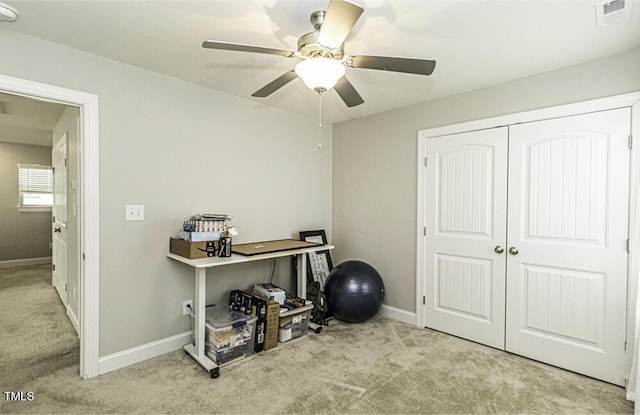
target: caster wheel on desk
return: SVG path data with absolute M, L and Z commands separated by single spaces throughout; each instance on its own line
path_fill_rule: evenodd
M 317 334 L 321 333 L 322 329 L 322 326 L 316 323 L 310 322 L 308 326 L 308 328 L 311 332 L 312 331 Z
M 215 368 L 210 371 L 210 377 L 213 379 L 215 379 L 219 377 L 220 376 L 219 369 L 220 368 Z

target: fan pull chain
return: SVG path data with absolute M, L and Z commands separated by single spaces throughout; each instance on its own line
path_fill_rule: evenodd
M 322 148 L 321 138 L 322 134 L 322 93 L 319 93 L 319 109 L 318 130 L 318 148 Z

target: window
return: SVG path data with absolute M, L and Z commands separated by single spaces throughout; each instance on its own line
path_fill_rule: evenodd
M 39 207 L 49 207 L 53 206 L 53 171 L 52 167 L 48 166 L 28 164 L 18 164 L 19 176 L 19 207 L 25 207 L 30 208 Z

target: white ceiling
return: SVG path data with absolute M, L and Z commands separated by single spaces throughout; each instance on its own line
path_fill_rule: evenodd
M 633 16 L 630 20 L 601 28 L 596 27 L 595 5 L 598 0 L 353 0 L 366 9 L 345 44 L 345 53 L 436 59 L 437 64 L 434 74 L 429 77 L 361 69 L 347 69 L 347 76 L 366 102 L 362 105 L 348 109 L 333 90 L 323 95 L 323 116 L 326 121 L 338 122 L 455 94 L 616 54 L 640 47 L 640 0 L 626 0 L 632 7 Z M 295 112 L 317 116 L 319 98 L 298 79 L 285 86 L 267 98 L 251 98 L 250 94 L 294 67 L 295 60 L 271 55 L 202 49 L 201 42 L 207 39 L 295 50 L 298 36 L 313 30 L 308 19 L 313 11 L 326 8 L 327 0 L 104 1 L 100 0 L 68 1 L 2 0 L 21 10 L 18 22 L 2 24 L 6 28 L 172 76 Z
M 53 143 L 53 129 L 60 118 L 65 108 L 65 105 L 46 102 L 10 94 L 0 93 L 0 141 L 24 144 L 47 146 L 51 147 Z

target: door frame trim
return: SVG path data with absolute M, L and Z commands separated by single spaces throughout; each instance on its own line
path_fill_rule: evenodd
M 631 176 L 630 189 L 629 231 L 630 249 L 628 265 L 627 320 L 627 339 L 633 338 L 633 328 L 635 324 L 635 292 L 638 282 L 638 271 L 640 261 L 640 226 L 635 225 L 640 219 L 638 212 L 637 200 L 640 195 L 640 129 L 640 91 L 630 93 L 540 109 L 504 115 L 466 122 L 420 130 L 418 132 L 417 173 L 417 216 L 416 239 L 416 326 L 423 328 L 425 319 L 424 300 L 426 295 L 424 282 L 426 275 L 424 256 L 426 245 L 425 229 L 426 223 L 425 211 L 426 205 L 426 172 L 425 161 L 427 153 L 427 139 L 435 137 L 530 122 L 627 107 L 632 108 L 631 132 L 636 141 L 631 149 L 630 172 Z
M 99 104 L 98 95 L 23 79 L 0 75 L 0 91 L 26 97 L 78 107 L 80 111 L 80 127 L 79 148 L 81 189 L 80 208 L 80 264 L 79 274 L 80 365 L 80 376 L 84 379 L 98 376 L 99 340 L 99 174 Z

